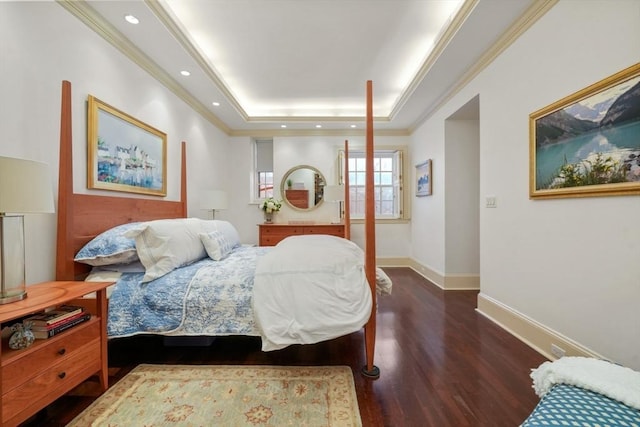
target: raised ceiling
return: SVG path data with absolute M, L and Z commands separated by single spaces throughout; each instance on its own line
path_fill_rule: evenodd
M 248 135 L 311 132 L 331 132 L 345 134 L 363 131 L 366 81 L 373 80 L 373 108 L 376 130 L 394 134 L 408 134 L 476 72 L 488 63 L 498 50 L 505 47 L 553 2 L 549 0 L 244 0 L 79 1 L 57 0 L 62 5 L 181 97 L 205 117 L 229 135 Z M 134 25 L 125 20 L 126 15 L 134 15 L 140 22 Z M 190 76 L 182 76 L 180 71 L 190 71 Z

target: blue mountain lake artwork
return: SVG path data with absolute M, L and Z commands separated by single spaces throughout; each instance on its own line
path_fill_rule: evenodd
M 640 182 L 640 75 L 618 85 L 536 120 L 535 132 L 536 154 L 536 190 L 587 185 L 628 182 Z

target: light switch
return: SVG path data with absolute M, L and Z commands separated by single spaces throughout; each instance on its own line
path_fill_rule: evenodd
M 486 208 L 496 208 L 497 206 L 497 198 L 494 196 L 487 196 L 486 199 Z

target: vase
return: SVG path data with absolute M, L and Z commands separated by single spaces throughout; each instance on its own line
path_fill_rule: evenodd
M 265 212 L 264 215 L 265 219 L 265 223 L 272 223 L 273 217 L 273 212 Z

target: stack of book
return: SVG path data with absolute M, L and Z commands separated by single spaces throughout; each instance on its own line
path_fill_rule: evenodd
M 24 320 L 23 323 L 31 322 L 31 329 L 36 339 L 46 339 L 88 320 L 91 318 L 91 314 L 84 311 L 84 307 L 69 305 L 62 305 L 53 310 L 31 316 Z

